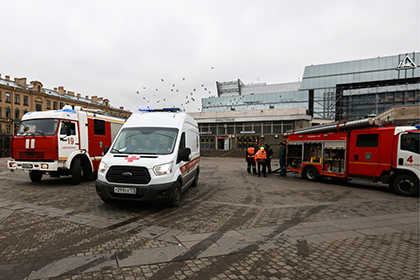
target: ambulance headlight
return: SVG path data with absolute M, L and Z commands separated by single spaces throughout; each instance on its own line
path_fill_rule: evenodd
M 163 165 L 158 165 L 153 168 L 154 173 L 158 176 L 160 175 L 169 174 L 172 172 L 172 162 L 168 162 L 170 163 L 161 164 Z
M 17 166 L 16 162 L 9 162 L 9 168 L 16 168 Z
M 102 172 L 101 173 L 105 172 L 106 168 L 107 168 L 107 164 L 102 161 L 101 161 L 99 165 L 98 172 Z

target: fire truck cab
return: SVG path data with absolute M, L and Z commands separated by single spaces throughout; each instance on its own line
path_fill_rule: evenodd
M 62 175 L 71 175 L 71 184 L 79 184 L 82 175 L 86 178 L 92 180 L 102 158 L 103 150 L 105 146 L 109 147 L 122 126 L 125 120 L 86 111 L 82 108 L 66 105 L 61 110 L 33 112 L 26 113 L 22 118 L 17 134 L 13 137 L 11 146 L 12 160 L 8 161 L 9 171 L 22 170 L 28 173 L 32 182 L 39 182 L 45 173 L 53 177 L 58 177 Z
M 409 126 L 399 127 L 372 127 L 356 129 L 350 129 L 344 132 L 330 132 L 324 128 L 325 133 L 317 133 L 323 129 L 312 129 L 313 134 L 306 134 L 302 128 L 302 133 L 288 135 L 286 146 L 287 154 L 285 170 L 302 173 L 302 177 L 308 180 L 315 181 L 323 177 L 333 177 L 347 179 L 355 178 L 378 182 L 387 183 L 398 194 L 405 196 L 418 196 L 419 192 L 420 164 L 420 132 L 418 128 Z

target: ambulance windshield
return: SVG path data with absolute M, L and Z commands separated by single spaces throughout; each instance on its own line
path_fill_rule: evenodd
M 39 136 L 55 135 L 57 130 L 58 124 L 58 119 L 34 119 L 32 120 L 28 120 L 22 121 L 19 127 L 17 134 L 17 136 L 34 136 L 41 135 Z
M 170 154 L 173 152 L 178 132 L 178 129 L 174 128 L 148 127 L 138 127 L 136 128 L 127 128 L 123 129 L 117 138 L 110 152 L 113 153 L 136 154 Z

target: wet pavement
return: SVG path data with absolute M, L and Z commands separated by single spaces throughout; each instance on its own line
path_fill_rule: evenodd
M 24 172 L 9 173 L 5 168 L 7 159 L 0 157 L 0 279 L 347 279 L 419 279 L 419 198 L 400 197 L 381 185 L 359 182 L 339 183 L 328 180 L 321 182 L 307 182 L 294 173 L 282 178 L 275 173 L 261 178 L 246 173 L 245 159 L 203 157 L 200 162 L 201 172 L 198 186 L 184 192 L 180 207 L 172 208 L 157 204 L 119 203 L 106 204 L 96 195 L 94 182 L 84 182 L 76 186 L 71 185 L 69 177 L 55 178 L 44 177 L 40 183 L 32 183 Z

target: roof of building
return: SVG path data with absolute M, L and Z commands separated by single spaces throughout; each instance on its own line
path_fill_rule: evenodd
M 221 111 L 201 112 L 187 113 L 191 116 L 199 123 L 208 122 L 206 123 L 216 122 L 226 122 L 249 121 L 263 121 L 286 120 L 296 120 L 298 119 L 311 120 L 311 116 L 308 115 L 305 107 L 301 107 L 299 108 L 289 108 L 275 109 L 253 110 L 229 111 Z
M 62 94 L 61 95 L 58 91 L 45 88 L 43 88 L 43 93 L 44 93 L 51 96 L 70 100 L 83 102 L 87 104 L 93 104 L 101 106 L 105 106 L 105 100 L 107 100 L 108 99 L 99 98 L 96 102 L 93 100 L 85 97 L 74 95 L 74 93 L 69 91 L 69 92 Z M 21 86 L 21 85 L 14 81 L 9 80 L 0 78 L 0 85 L 8 86 L 21 89 L 22 90 L 29 90 L 34 88 L 34 84 L 26 84 L 26 87 Z M 108 107 L 111 109 L 127 111 L 128 113 L 129 111 L 115 107 L 114 107 L 110 105 L 106 107 Z

